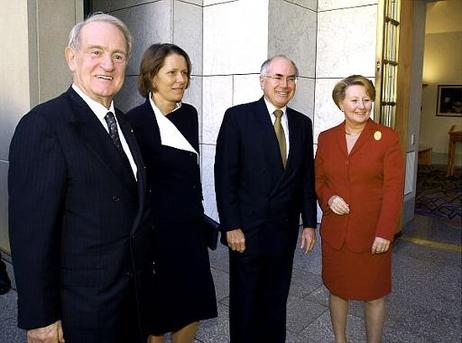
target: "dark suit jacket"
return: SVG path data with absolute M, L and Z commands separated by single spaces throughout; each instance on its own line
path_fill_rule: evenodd
M 122 159 L 110 137 L 93 112 L 73 89 L 69 88 L 67 92 L 52 100 L 36 107 L 23 117 L 17 127 L 10 146 L 9 189 L 9 220 L 11 245 L 18 295 L 19 326 L 28 329 L 45 326 L 61 318 L 66 336 L 66 328 L 78 328 L 87 330 L 112 329 L 116 332 L 120 328 L 121 304 L 128 291 L 131 282 L 135 281 L 136 289 L 142 302 L 141 285 L 147 284 L 142 279 L 149 278 L 150 260 L 150 228 L 144 206 L 144 194 L 145 180 L 143 163 L 135 139 L 121 113 L 117 111 L 118 120 L 138 168 L 137 183 L 127 161 Z
M 349 155 L 347 152 L 344 123 L 321 133 L 318 139 L 318 147 L 316 157 L 316 188 L 323 214 L 321 225 L 321 237 L 334 248 L 338 249 L 346 243 L 349 249 L 356 252 L 364 252 L 369 251 L 376 236 L 392 240 L 399 221 L 403 197 L 404 177 L 404 165 L 398 136 L 392 129 L 376 123 L 370 119 Z M 328 200 L 334 195 L 340 195 L 349 205 L 351 212 L 347 215 L 337 215 L 331 211 L 328 205 Z
M 265 252 L 273 254 L 280 254 L 295 246 L 298 232 L 299 217 L 301 212 L 304 227 L 316 228 L 316 201 L 314 185 L 312 127 L 310 118 L 292 109 L 287 108 L 290 146 L 286 169 L 284 169 L 281 159 L 277 140 L 268 110 L 263 97 L 258 101 L 232 107 L 226 111 L 217 141 L 215 168 L 215 182 L 218 210 L 222 227 L 226 231 L 241 228 L 246 236 L 246 252 Z

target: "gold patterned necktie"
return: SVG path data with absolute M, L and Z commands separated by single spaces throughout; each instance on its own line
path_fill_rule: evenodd
M 281 118 L 283 114 L 282 110 L 278 109 L 274 111 L 274 114 L 276 118 L 274 124 L 274 128 L 275 132 L 278 142 L 281 155 L 282 161 L 284 168 L 286 167 L 287 158 L 286 141 L 285 137 L 284 130 L 281 123 Z

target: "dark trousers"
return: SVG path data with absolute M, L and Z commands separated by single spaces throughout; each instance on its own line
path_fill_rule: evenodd
M 0 251 L 0 272 L 5 272 L 6 270 L 6 266 L 4 262 L 2 260 L 2 255 Z
M 93 330 L 66 326 L 63 322 L 64 336 L 66 343 L 147 343 L 147 333 L 142 331 L 140 323 L 135 294 L 134 286 L 132 283 L 123 300 L 123 305 L 118 316 L 119 318 L 117 322 L 114 326 L 109 326 L 106 328 L 100 328 Z
M 241 254 L 230 250 L 230 333 L 231 343 L 253 343 L 257 342 L 274 343 L 285 343 L 286 331 L 286 306 L 290 285 L 293 261 L 293 251 L 281 256 L 271 256 L 251 255 L 247 253 Z

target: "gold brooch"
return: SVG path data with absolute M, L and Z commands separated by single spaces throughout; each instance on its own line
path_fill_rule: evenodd
M 378 141 L 381 140 L 382 136 L 382 135 L 381 131 L 375 131 L 374 134 L 374 139 Z

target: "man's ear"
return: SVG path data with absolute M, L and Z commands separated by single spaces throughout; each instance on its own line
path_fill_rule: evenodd
M 263 86 L 264 79 L 265 78 L 261 76 L 259 77 L 260 81 L 260 86 L 263 91 L 264 88 L 264 84 Z
M 73 72 L 75 71 L 76 67 L 76 63 L 75 58 L 76 60 L 76 54 L 75 50 L 69 47 L 66 47 L 65 50 L 65 58 L 70 70 Z

